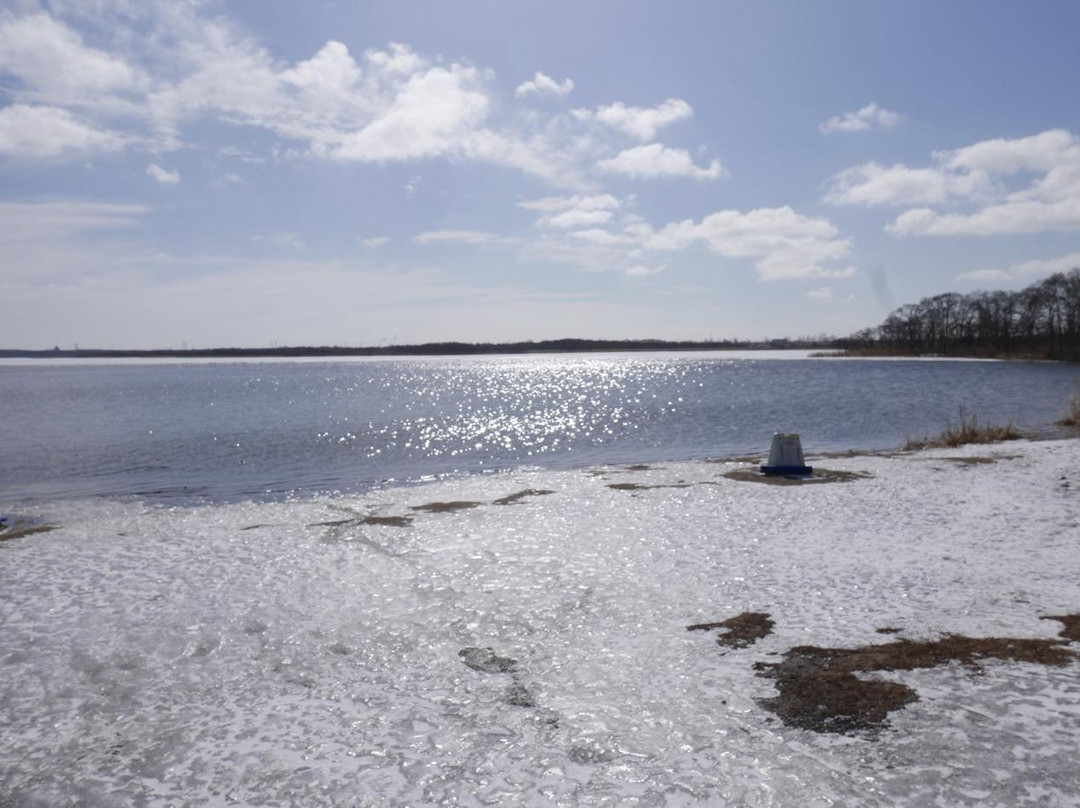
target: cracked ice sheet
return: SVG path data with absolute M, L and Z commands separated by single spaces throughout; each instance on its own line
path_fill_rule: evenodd
M 1061 625 L 1038 616 L 1080 611 L 1080 443 L 1060 441 L 828 460 L 828 467 L 873 474 L 851 483 L 788 487 L 756 485 L 722 478 L 735 464 L 677 463 L 636 471 L 512 473 L 468 478 L 347 498 L 180 509 L 109 499 L 51 504 L 40 515 L 58 530 L 0 544 L 0 804 L 7 805 L 663 805 L 1073 805 L 1080 782 L 1074 742 L 1080 727 L 1080 663 L 1057 669 L 988 661 L 981 676 L 956 667 L 883 675 L 913 686 L 922 699 L 892 716 L 891 728 L 873 736 L 830 736 L 786 727 L 754 702 L 775 692 L 751 667 L 797 645 L 852 646 L 893 640 L 874 629 L 898 626 L 906 636 L 1054 636 Z M 748 649 L 726 650 L 686 625 L 724 619 L 744 611 L 769 612 L 775 633 Z M 556 493 L 442 514 L 409 510 L 429 502 L 492 501 L 529 488 Z M 469 669 L 458 651 L 482 647 L 518 661 L 511 674 Z M 350 515 L 414 515 L 408 528 L 341 522 Z M 623 480 L 649 485 L 708 484 L 620 492 L 606 486 Z M 999 462 L 974 465 L 945 458 L 995 456 Z M 509 703 L 525 692 L 532 707 Z

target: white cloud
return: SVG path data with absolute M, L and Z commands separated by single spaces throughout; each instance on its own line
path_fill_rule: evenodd
M 360 244 L 366 248 L 371 249 L 377 249 L 384 246 L 390 242 L 390 237 L 370 237 L 368 238 L 364 238 L 360 240 Z
M 1013 264 L 1005 269 L 981 269 L 965 272 L 957 276 L 958 280 L 983 282 L 999 282 L 1015 280 L 1029 280 L 1045 277 L 1057 273 L 1064 273 L 1080 267 L 1080 252 L 1049 259 L 1035 259 Z
M 613 212 L 609 210 L 595 209 L 594 210 L 575 208 L 538 219 L 538 224 L 561 228 L 573 228 L 591 225 L 605 224 L 612 219 Z
M 717 179 L 722 173 L 720 162 L 714 159 L 707 167 L 700 167 L 694 164 L 691 156 L 686 150 L 670 148 L 658 143 L 651 143 L 622 151 L 613 158 L 602 160 L 597 163 L 597 169 L 609 173 L 618 174 L 638 179 L 648 179 L 678 177 L 688 177 L 696 179 Z
M 125 144 L 124 138 L 116 133 L 97 128 L 78 119 L 65 109 L 50 107 L 16 104 L 0 109 L 0 154 L 15 158 L 36 159 L 60 159 L 121 150 Z
M 155 164 L 150 164 L 146 170 L 146 174 L 151 177 L 160 184 L 171 185 L 175 185 L 181 183 L 181 178 L 178 171 L 169 171 Z
M 616 210 L 623 204 L 615 197 L 609 194 L 585 195 L 578 195 L 555 197 L 546 197 L 541 199 L 521 202 L 516 203 L 519 208 L 545 213 L 552 213 L 574 209 L 585 210 Z
M 831 179 L 824 200 L 838 204 L 880 205 L 884 204 L 919 205 L 900 214 L 885 230 L 896 235 L 1002 235 L 1080 229 L 1080 137 L 1063 130 L 1050 130 L 1027 138 L 986 140 L 961 149 L 933 153 L 935 165 L 923 169 L 897 165 L 887 168 L 871 162 L 840 173 Z
M 828 286 L 823 286 L 807 291 L 805 294 L 806 297 L 821 302 L 831 302 L 834 298 L 834 290 Z
M 887 168 L 872 161 L 846 170 L 833 177 L 824 201 L 834 204 L 876 205 L 893 204 L 932 204 L 945 202 L 949 195 L 949 176 L 944 172 L 935 168 L 915 169 L 899 164 Z
M 565 96 L 574 89 L 574 82 L 568 78 L 561 82 L 557 81 L 541 72 L 537 71 L 532 79 L 524 82 L 515 89 L 515 96 L 522 97 L 532 94 L 543 95 Z
M 441 230 L 424 232 L 416 236 L 414 240 L 421 244 L 443 243 L 445 242 L 458 243 L 477 246 L 486 245 L 496 245 L 505 243 L 509 240 L 496 234 L 472 230 Z
M 32 92 L 55 103 L 80 103 L 88 94 L 133 88 L 141 82 L 139 74 L 122 59 L 85 45 L 79 35 L 61 22 L 43 13 L 19 17 L 6 13 L 0 19 L 0 71 L 14 75 Z
M 696 242 L 703 242 L 711 251 L 730 258 L 754 258 L 759 276 L 765 280 L 824 277 L 851 277 L 855 271 L 851 266 L 838 268 L 829 265 L 845 259 L 851 250 L 849 240 L 839 238 L 837 229 L 825 219 L 806 217 L 787 207 L 758 209 L 745 213 L 733 210 L 720 211 L 707 216 L 697 223 L 690 220 L 668 225 L 651 236 L 646 244 L 650 249 L 665 251 L 682 250 Z
M 852 112 L 846 112 L 841 115 L 833 117 L 819 126 L 819 130 L 826 135 L 837 132 L 857 132 L 866 131 L 875 126 L 886 127 L 891 127 L 902 121 L 903 115 L 884 109 L 873 102 L 856 111 Z
M 649 141 L 655 138 L 657 132 L 660 128 L 693 117 L 693 108 L 683 99 L 667 99 L 656 107 L 648 108 L 632 107 L 619 102 L 600 107 L 594 112 L 582 109 L 574 110 L 573 115 L 580 120 L 594 119 L 607 126 L 642 141 Z

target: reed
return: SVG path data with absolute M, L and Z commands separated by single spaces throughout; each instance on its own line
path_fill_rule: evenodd
M 949 422 L 944 430 L 937 436 L 918 439 L 908 438 L 904 445 L 904 450 L 915 450 L 929 448 L 953 448 L 968 444 L 990 443 L 1018 439 L 1022 436 L 1019 430 L 1010 422 L 1003 425 L 987 424 L 980 424 L 977 413 L 967 413 L 964 407 L 959 407 L 959 422 L 955 424 Z

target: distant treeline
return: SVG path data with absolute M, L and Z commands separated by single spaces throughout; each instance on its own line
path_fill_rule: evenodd
M 881 325 L 863 330 L 838 341 L 839 346 L 854 354 L 971 356 L 976 357 L 1020 357 L 1080 361 L 1080 268 L 1064 273 L 1057 273 L 1020 291 L 979 291 L 968 294 L 948 293 L 922 299 L 917 303 L 904 305 L 891 313 Z
M 657 339 L 619 340 L 566 339 L 504 343 L 480 343 L 446 342 L 409 345 L 358 347 L 328 346 L 253 348 L 166 349 L 152 350 L 78 349 L 63 350 L 58 347 L 51 350 L 0 350 L 0 358 L 227 358 L 391 356 L 420 355 L 424 356 L 457 355 L 600 352 L 605 351 L 687 351 L 785 349 L 814 349 L 838 347 L 834 337 L 824 336 L 815 338 L 754 341 L 726 340 L 692 341 L 670 341 Z

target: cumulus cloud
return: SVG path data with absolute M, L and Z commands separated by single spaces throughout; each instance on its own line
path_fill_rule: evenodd
M 902 120 L 903 116 L 895 112 L 887 110 L 873 102 L 856 111 L 848 112 L 833 117 L 819 125 L 819 130 L 826 135 L 838 132 L 859 132 L 866 131 L 876 126 L 886 128 L 894 126 Z
M 712 180 L 721 176 L 722 169 L 719 161 L 714 159 L 707 167 L 696 166 L 687 150 L 666 147 L 658 143 L 652 143 L 622 151 L 614 157 L 598 161 L 596 166 L 600 171 L 640 179 L 683 177 Z
M 829 277 L 852 277 L 855 271 L 851 266 L 838 267 L 829 266 L 846 258 L 850 252 L 850 241 L 840 238 L 836 227 L 824 219 L 804 216 L 785 206 L 780 208 L 766 208 L 743 212 L 732 210 L 719 211 L 705 217 L 699 222 L 688 220 L 667 225 L 649 238 L 647 246 L 653 250 L 670 251 L 681 250 L 697 242 L 705 244 L 711 251 L 729 258 L 753 258 L 759 277 L 765 280 Z
M 599 107 L 595 112 L 584 109 L 573 110 L 572 114 L 579 120 L 595 120 L 622 133 L 643 141 L 653 140 L 660 128 L 693 117 L 693 110 L 689 103 L 681 99 L 667 99 L 656 107 L 646 108 L 627 106 L 621 102 Z
M 732 210 L 717 211 L 699 221 L 687 220 L 656 228 L 629 209 L 633 200 L 620 200 L 604 195 L 591 196 L 552 197 L 518 204 L 539 214 L 537 224 L 548 226 L 541 237 L 523 242 L 519 256 L 524 260 L 553 261 L 569 264 L 587 271 L 620 271 L 639 276 L 651 275 L 667 266 L 672 255 L 683 253 L 699 245 L 725 258 L 752 259 L 761 280 L 852 277 L 856 271 L 846 262 L 852 246 L 828 220 L 804 216 L 787 207 L 758 209 L 747 212 Z M 561 220 L 562 229 L 550 220 L 571 212 L 578 221 Z M 588 213 L 600 213 L 593 222 Z
M 831 302 L 834 298 L 834 290 L 828 286 L 821 286 L 805 292 L 805 296 L 810 299 L 822 302 Z
M 182 181 L 178 171 L 169 171 L 155 164 L 150 164 L 146 170 L 146 174 L 161 184 L 170 185 L 177 185 Z
M 903 212 L 885 229 L 896 235 L 984 235 L 1029 233 L 1080 229 L 1080 138 L 1066 130 L 1051 130 L 1024 138 L 987 140 L 955 150 L 933 153 L 933 165 L 917 169 L 898 164 L 887 168 L 871 162 L 839 173 L 828 182 L 825 200 L 837 204 L 917 206 Z
M 1035 259 L 1013 264 L 1003 269 L 980 269 L 964 272 L 957 276 L 958 280 L 978 282 L 1005 282 L 1015 280 L 1027 281 L 1048 276 L 1059 272 L 1064 273 L 1080 267 L 1080 252 L 1049 259 Z
M 522 97 L 533 94 L 540 95 L 564 96 L 570 93 L 574 88 L 574 82 L 568 78 L 559 83 L 554 79 L 541 72 L 537 71 L 532 79 L 524 82 L 515 89 L 515 96 Z

